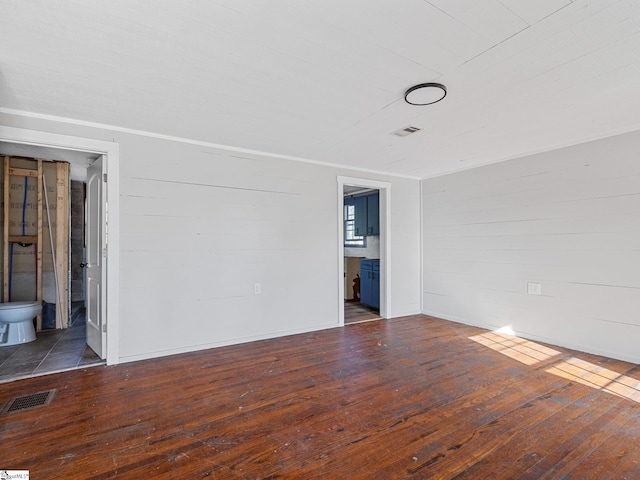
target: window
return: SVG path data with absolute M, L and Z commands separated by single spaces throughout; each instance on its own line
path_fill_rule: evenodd
M 355 233 L 355 206 L 346 204 L 344 206 L 344 247 L 366 247 L 366 237 L 362 236 L 357 236 Z

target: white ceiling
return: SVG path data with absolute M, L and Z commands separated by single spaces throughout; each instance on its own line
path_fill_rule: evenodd
M 289 156 L 418 177 L 426 177 L 594 139 L 640 128 L 640 3 L 636 0 L 346 0 L 204 0 L 184 2 L 151 0 L 51 1 L 0 0 L 0 113 L 25 112 L 55 116 Z M 440 103 L 423 108 L 404 103 L 403 92 L 416 83 L 439 81 L 448 87 L 448 96 Z M 411 124 L 424 130 L 402 139 L 389 133 Z

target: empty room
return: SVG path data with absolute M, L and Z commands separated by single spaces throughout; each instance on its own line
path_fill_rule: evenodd
M 637 479 L 640 469 L 640 4 L 632 0 L 409 0 L 405 1 L 247 0 L 148 1 L 0 0 L 0 174 L 2 241 L 0 324 L 0 472 L 8 478 L 440 479 Z

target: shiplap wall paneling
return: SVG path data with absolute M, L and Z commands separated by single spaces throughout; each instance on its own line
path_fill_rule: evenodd
M 640 216 L 640 165 L 636 156 L 640 148 L 640 134 L 634 133 L 423 181 L 423 307 L 425 312 L 490 328 L 510 327 L 523 335 L 594 352 L 636 361 L 640 360 L 634 340 L 640 333 L 640 320 L 636 314 L 640 306 Z M 541 283 L 541 296 L 527 294 L 528 282 Z

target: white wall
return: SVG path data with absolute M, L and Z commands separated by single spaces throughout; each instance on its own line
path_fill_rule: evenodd
M 4 115 L 0 121 L 4 125 L 117 142 L 120 146 L 120 308 L 119 361 L 127 361 L 337 326 L 342 305 L 338 287 L 338 262 L 337 175 L 391 182 L 391 282 L 400 286 L 391 289 L 391 317 L 420 312 L 420 268 L 419 181 L 274 158 L 251 155 L 127 133 L 45 120 Z M 254 296 L 254 283 L 261 283 L 263 293 Z
M 613 357 L 639 362 L 640 310 L 640 133 L 633 133 L 423 181 L 423 313 L 489 328 L 509 326 L 523 336 Z M 527 282 L 541 282 L 542 296 L 527 295 Z

